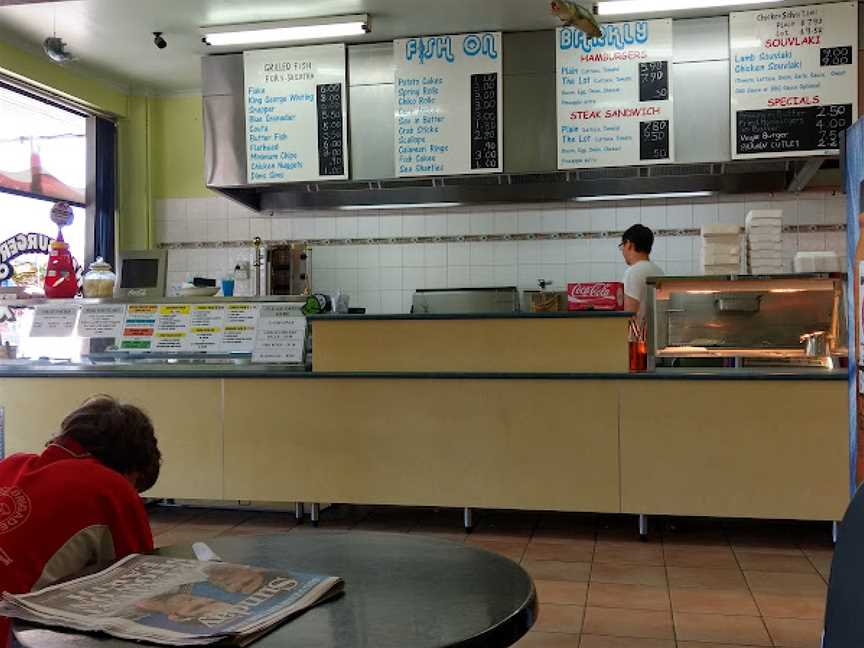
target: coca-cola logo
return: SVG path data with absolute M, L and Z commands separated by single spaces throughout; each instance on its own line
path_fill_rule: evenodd
M 577 284 L 572 287 L 572 296 L 586 298 L 608 298 L 612 297 L 612 292 L 609 284 Z

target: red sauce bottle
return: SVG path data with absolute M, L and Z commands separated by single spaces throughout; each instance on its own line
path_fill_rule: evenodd
M 78 287 L 73 258 L 69 250 L 69 245 L 60 239 L 51 243 L 44 286 L 45 295 L 49 298 L 72 298 L 77 295 Z

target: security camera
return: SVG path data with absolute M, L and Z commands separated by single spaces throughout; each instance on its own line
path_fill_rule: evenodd
M 65 64 L 77 60 L 67 49 L 66 43 L 59 37 L 53 36 L 45 39 L 43 43 L 43 49 L 46 55 L 53 61 L 58 64 Z
M 159 50 L 167 48 L 167 41 L 163 38 L 162 33 L 164 32 L 153 32 L 154 38 L 154 44 Z

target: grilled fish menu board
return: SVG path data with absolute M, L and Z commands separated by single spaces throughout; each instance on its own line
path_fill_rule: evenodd
M 344 44 L 303 47 L 248 51 L 244 55 L 248 183 L 253 184 L 283 183 L 348 178 L 346 75 L 346 52 Z
M 831 154 L 838 152 L 843 131 L 855 121 L 857 115 L 858 17 L 857 2 L 776 8 L 730 14 L 730 41 L 732 124 L 732 152 L 735 159 Z
M 396 170 L 398 177 L 502 172 L 502 77 L 501 34 L 497 32 L 442 36 L 424 36 L 394 41 L 394 56 L 396 61 L 394 110 Z
M 558 113 L 558 168 L 563 169 L 650 164 L 674 159 L 672 84 L 671 80 L 673 40 L 671 20 L 642 20 L 601 25 L 602 36 L 593 39 L 571 26 L 556 30 L 556 52 Z

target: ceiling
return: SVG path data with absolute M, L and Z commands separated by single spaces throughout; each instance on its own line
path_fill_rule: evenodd
M 0 38 L 22 48 L 41 54 L 40 43 L 52 32 L 55 21 L 57 33 L 80 60 L 70 65 L 83 74 L 102 79 L 127 90 L 138 92 L 173 93 L 190 92 L 200 88 L 200 56 L 208 51 L 200 42 L 199 26 L 360 13 L 371 15 L 372 33 L 351 42 L 380 41 L 419 34 L 456 33 L 483 30 L 521 31 L 553 28 L 558 21 L 550 14 L 548 0 L 106 0 L 31 1 L 17 6 L 6 6 L 7 0 L 0 3 Z M 153 44 L 153 31 L 162 31 L 169 46 L 159 51 Z M 825 2 L 830 0 L 812 0 L 806 4 Z M 786 1 L 783 5 L 804 4 Z

